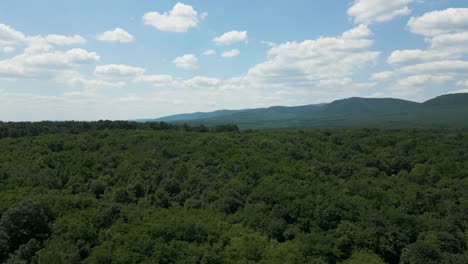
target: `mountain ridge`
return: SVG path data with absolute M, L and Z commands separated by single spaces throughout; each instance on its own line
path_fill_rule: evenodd
M 201 112 L 173 115 L 155 119 L 143 119 L 134 121 L 141 122 L 162 122 L 185 123 L 210 126 L 230 123 L 235 124 L 243 128 L 277 128 L 300 127 L 378 127 L 398 128 L 403 127 L 433 127 L 437 128 L 468 127 L 468 102 L 468 93 L 458 93 L 439 96 L 421 103 L 406 100 L 391 98 L 369 98 L 353 97 L 345 99 L 336 100 L 330 103 L 305 105 L 288 107 L 284 106 L 274 106 L 266 108 L 231 110 L 221 110 L 210 112 Z

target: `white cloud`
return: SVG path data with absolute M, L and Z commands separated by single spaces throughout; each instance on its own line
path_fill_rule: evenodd
M 82 87 L 88 89 L 92 89 L 92 94 L 90 90 L 85 91 L 85 95 L 95 95 L 95 89 L 104 88 L 122 88 L 127 84 L 124 82 L 115 82 L 97 79 L 90 79 L 82 75 L 76 71 L 65 71 L 59 74 L 58 74 L 55 80 L 60 83 L 63 83 L 69 86 L 78 87 Z M 79 92 L 73 91 L 75 92 L 71 92 L 64 94 L 67 96 L 76 96 L 83 95 L 83 92 Z
M 100 56 L 95 52 L 89 52 L 83 49 L 72 49 L 63 53 L 61 52 L 54 52 L 56 53 L 42 55 L 42 54 L 34 56 L 32 57 L 38 58 L 36 62 L 40 63 L 42 62 L 47 65 L 51 62 L 57 61 L 60 64 L 63 59 L 63 64 L 67 64 L 71 66 L 82 64 L 86 64 L 96 62 L 100 60 Z
M 420 50 L 418 49 L 414 50 L 398 50 L 393 52 L 386 61 L 390 64 L 396 65 L 411 64 L 423 62 L 442 60 L 446 60 L 448 58 L 452 56 L 446 52 L 443 52 L 435 50 Z
M 134 80 L 138 82 L 157 83 L 166 83 L 171 82 L 173 81 L 173 77 L 169 75 L 140 75 Z
M 71 68 L 75 68 L 85 64 L 93 63 L 99 61 L 100 58 L 98 54 L 94 52 L 89 52 L 82 49 L 72 49 L 67 51 L 62 51 L 39 53 L 29 54 L 31 53 L 26 53 L 18 55 L 6 60 L 0 61 L 0 76 L 3 76 L 13 78 L 42 78 L 49 79 L 58 74 Z
M 468 71 L 468 62 L 457 60 L 443 60 L 439 61 L 435 61 L 415 63 L 390 71 L 375 74 L 370 78 L 381 82 L 382 88 L 384 92 L 387 86 L 387 92 L 383 94 L 387 96 L 417 100 L 421 101 L 427 99 L 424 95 L 424 91 L 430 87 L 444 90 L 453 83 L 461 84 L 460 78 L 463 77 L 465 72 Z
M 30 37 L 28 36 L 25 41 L 25 42 L 27 46 L 25 50 L 24 49 L 24 53 L 28 54 L 32 54 L 43 53 L 51 51 L 53 47 L 52 46 L 46 39 L 41 36 L 36 36 Z
M 134 41 L 134 38 L 131 34 L 124 30 L 120 28 L 115 28 L 114 30 L 108 31 L 102 33 L 97 36 L 98 40 L 108 42 L 109 42 L 129 43 Z
M 63 97 L 68 99 L 79 98 L 79 99 L 86 98 L 90 98 L 98 96 L 95 89 L 87 89 L 85 90 L 79 91 L 75 91 L 65 92 L 63 95 Z
M 354 28 L 343 33 L 342 36 L 343 39 L 359 39 L 368 37 L 373 35 L 373 32 L 369 29 L 367 25 L 361 24 L 360 25 Z
M 224 81 L 220 79 L 202 76 L 198 76 L 188 79 L 177 79 L 172 76 L 168 75 L 142 75 L 137 77 L 133 80 L 138 83 L 147 83 L 157 87 L 161 87 L 173 89 L 194 88 L 215 88 Z
M 213 78 L 201 76 L 197 76 L 193 78 L 185 81 L 184 82 L 183 84 L 191 88 L 207 88 L 215 86 L 219 84 L 220 84 L 221 80 L 217 78 Z
M 177 66 L 175 67 L 181 68 L 186 70 L 190 70 L 198 68 L 197 67 L 198 59 L 196 55 L 192 54 L 185 54 L 185 55 L 178 57 L 173 60 L 173 63 Z
M 26 66 L 45 67 L 73 67 L 78 65 L 91 63 L 99 61 L 100 57 L 97 53 L 93 52 L 89 52 L 83 49 L 72 49 L 64 52 L 58 51 L 49 53 L 31 54 L 25 54 L 19 55 L 8 60 L 2 62 L 8 62 L 14 64 Z
M 419 74 L 440 73 L 442 72 L 447 73 L 457 73 L 464 72 L 468 71 L 468 61 L 454 60 L 445 60 L 443 61 L 429 62 L 412 65 L 401 68 L 399 72 L 407 74 Z
M 28 36 L 20 32 L 15 30 L 9 26 L 0 23 L 0 48 L 5 48 L 12 51 L 15 46 L 24 45 L 26 46 L 25 53 L 31 54 L 48 52 L 54 48 L 50 45 L 53 44 L 59 46 L 66 45 L 70 45 L 85 44 L 86 40 L 82 36 L 78 35 L 67 36 L 54 34 L 50 34 L 44 37 L 40 35 L 36 36 Z
M 277 43 L 270 41 L 261 41 L 261 44 L 263 44 L 271 48 L 272 47 L 276 46 L 277 44 Z
M 465 32 L 450 34 L 444 34 L 435 36 L 431 39 L 429 39 L 431 46 L 432 49 L 442 48 L 447 47 L 462 46 L 466 47 L 468 43 L 468 30 Z
M 462 78 L 468 70 L 468 61 L 464 60 L 468 52 L 468 8 L 452 8 L 444 10 L 429 12 L 419 17 L 412 17 L 407 24 L 410 31 L 423 36 L 428 44 L 428 49 L 398 50 L 394 51 L 387 60 L 388 63 L 396 67 L 393 71 L 389 71 L 388 75 L 392 75 L 391 81 L 395 82 L 386 84 L 390 86 L 394 85 L 390 90 L 399 96 L 417 96 L 422 97 L 426 88 L 430 87 L 437 88 L 444 91 L 448 86 L 460 83 Z
M 51 35 L 47 35 L 45 39 L 50 43 L 57 45 L 69 45 L 84 44 L 87 42 L 86 41 L 83 37 L 79 35 L 68 36 L 52 34 Z
M 419 75 L 416 75 L 405 78 L 398 81 L 398 85 L 401 86 L 415 86 L 428 85 L 432 85 L 443 84 L 453 80 L 454 77 L 449 75 L 430 75 L 423 74 Z
M 460 90 L 451 91 L 447 93 L 445 94 L 455 94 L 464 93 L 468 93 L 468 89 L 462 89 Z
M 136 77 L 134 81 L 136 82 L 143 83 L 147 83 L 151 84 L 155 86 L 167 86 L 171 85 L 174 81 L 174 79 L 172 76 L 168 75 L 140 75 Z
M 391 80 L 391 79 L 396 77 L 396 73 L 392 71 L 383 71 L 385 72 L 380 72 L 372 74 L 371 78 L 369 79 L 376 81 L 386 81 Z
M 78 35 L 67 36 L 52 34 L 45 36 L 28 36 L 21 32 L 15 30 L 9 26 L 0 23 L 0 48 L 5 52 L 12 52 L 19 46 L 24 47 L 23 53 L 4 60 L 0 61 L 0 75 L 12 80 L 16 80 L 24 78 L 47 79 L 52 78 L 61 72 L 66 71 L 70 68 L 77 67 L 82 65 L 96 62 L 100 60 L 100 56 L 95 52 L 90 52 L 83 49 L 73 49 L 65 51 L 54 51 L 54 47 L 50 44 L 59 45 L 64 45 L 83 44 L 86 40 Z
M 10 46 L 7 46 L 3 48 L 3 52 L 6 53 L 10 53 L 14 51 L 15 49 L 14 48 Z
M 457 86 L 464 86 L 468 87 L 468 80 L 461 80 L 457 82 Z
M 328 94 L 333 94 L 337 90 L 329 89 L 323 89 L 319 86 L 331 83 L 343 83 L 340 80 L 347 78 L 351 79 L 354 74 L 366 68 L 375 64 L 380 52 L 377 52 L 368 50 L 373 43 L 368 37 L 373 33 L 364 26 L 360 26 L 345 32 L 341 36 L 335 37 L 324 37 L 314 40 L 306 40 L 302 42 L 289 42 L 275 46 L 268 51 L 268 60 L 251 68 L 246 77 L 257 85 L 255 86 L 289 88 L 298 87 L 306 89 L 313 89 L 317 92 Z
M 413 17 L 409 20 L 408 25 L 409 29 L 414 33 L 426 36 L 433 36 L 442 34 L 463 32 L 464 31 L 468 31 L 468 8 L 450 8 L 445 10 L 426 13 L 422 16 L 418 17 Z
M 220 36 L 213 39 L 213 42 L 220 45 L 229 45 L 240 42 L 247 42 L 248 40 L 248 36 L 247 31 L 229 31 L 231 32 L 227 32 Z
M 414 1 L 412 0 L 390 0 L 392 1 L 384 0 L 355 0 L 352 6 L 348 10 L 348 15 L 354 18 L 355 23 L 361 23 L 368 24 L 386 22 L 392 20 L 397 17 L 409 15 L 411 13 L 411 9 L 407 6 Z
M 97 89 L 100 88 L 121 88 L 126 86 L 126 82 L 113 82 L 102 80 L 91 79 L 75 77 L 76 78 L 69 79 L 67 82 L 68 85 L 73 86 L 79 86 Z
M 86 40 L 78 35 L 67 36 L 52 34 L 45 36 L 28 36 L 4 24 L 0 24 L 0 47 L 5 52 L 12 52 L 18 47 L 24 47 L 23 53 L 4 60 L 0 61 L 0 76 L 4 77 L 10 80 L 29 79 L 33 78 L 37 80 L 42 79 L 47 80 L 51 80 L 59 74 L 70 69 L 86 64 L 94 63 L 100 60 L 100 56 L 96 52 L 92 52 L 82 49 L 72 49 L 65 51 L 54 51 L 54 47 L 50 44 L 59 45 L 64 45 L 83 44 Z
M 134 67 L 126 65 L 116 64 L 107 64 L 109 65 L 104 65 L 96 66 L 95 71 L 94 70 L 95 75 L 106 77 L 133 77 L 135 76 L 144 74 L 145 71 L 146 70 L 140 67 Z
M 240 52 L 238 49 L 234 49 L 232 50 L 223 52 L 221 55 L 223 58 L 232 58 L 237 56 L 241 53 Z
M 22 76 L 25 74 L 25 70 L 23 66 L 9 62 L 4 61 L 0 61 L 0 76 L 7 77 L 11 77 Z
M 14 46 L 25 41 L 25 35 L 21 32 L 15 30 L 9 26 L 4 24 L 0 24 L 0 47 Z
M 196 10 L 192 6 L 183 4 L 178 2 L 169 12 L 165 12 L 161 14 L 157 12 L 150 12 L 145 14 L 143 18 L 145 25 L 148 25 L 154 27 L 159 30 L 165 32 L 187 32 L 190 28 L 194 28 L 198 26 L 200 19 L 204 19 L 207 15 L 207 13 L 203 13 L 203 14 L 199 16 Z
M 204 50 L 203 55 L 208 56 L 215 55 L 216 53 L 216 51 L 212 49 L 209 49 L 205 51 Z

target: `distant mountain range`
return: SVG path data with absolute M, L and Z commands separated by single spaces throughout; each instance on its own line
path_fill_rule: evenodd
M 235 124 L 242 128 L 281 128 L 304 127 L 370 127 L 393 128 L 468 128 L 468 93 L 462 93 L 439 96 L 423 103 L 418 103 L 404 100 L 389 98 L 352 98 L 335 101 L 331 103 L 289 107 L 276 106 L 268 108 L 233 110 L 222 110 L 204 113 L 179 114 L 156 119 L 150 119 L 134 120 L 140 122 L 163 122 L 186 123 L 194 125 L 205 125 L 210 126 L 224 124 Z

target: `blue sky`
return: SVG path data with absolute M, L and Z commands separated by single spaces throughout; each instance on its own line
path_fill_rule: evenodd
M 468 92 L 468 3 L 464 0 L 317 0 L 271 1 L 261 0 L 195 0 L 182 2 L 167 0 L 112 1 L 7 0 L 0 2 L 0 121 L 39 120 L 83 120 L 153 118 L 176 113 L 187 112 L 320 103 L 353 96 L 372 97 L 392 97 L 420 101 L 446 93 Z

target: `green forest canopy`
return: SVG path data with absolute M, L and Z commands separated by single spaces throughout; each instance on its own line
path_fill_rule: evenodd
M 200 127 L 180 126 L 161 123 L 140 124 L 124 122 L 0 123 L 0 260 L 9 263 L 369 263 L 467 263 L 468 185 L 468 130 L 411 130 L 343 129 L 239 131 L 236 126 Z

